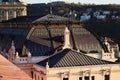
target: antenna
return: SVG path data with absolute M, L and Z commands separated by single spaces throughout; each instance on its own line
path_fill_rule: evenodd
M 52 15 L 53 14 L 52 9 L 52 1 L 50 0 L 50 4 L 51 2 L 50 7 L 50 14 Z

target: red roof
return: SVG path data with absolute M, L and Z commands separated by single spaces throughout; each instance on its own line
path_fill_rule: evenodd
M 8 60 L 1 55 L 0 56 L 0 80 L 32 80 L 32 78 L 31 78 L 23 71 L 16 66 Z

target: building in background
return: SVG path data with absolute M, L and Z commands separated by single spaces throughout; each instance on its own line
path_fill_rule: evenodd
M 2 0 L 0 3 L 0 21 L 5 20 L 7 20 L 18 17 L 19 16 L 26 16 L 27 14 L 27 10 L 26 12 L 27 7 L 26 9 L 27 5 L 28 4 L 18 1 L 20 0 Z

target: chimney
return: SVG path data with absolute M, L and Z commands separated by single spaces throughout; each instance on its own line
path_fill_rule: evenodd
M 63 49 L 70 48 L 71 48 L 70 41 L 70 30 L 69 32 L 68 27 L 66 27 L 64 33 L 64 44 Z
M 31 54 L 32 53 L 28 52 L 28 63 L 32 62 L 31 61 Z

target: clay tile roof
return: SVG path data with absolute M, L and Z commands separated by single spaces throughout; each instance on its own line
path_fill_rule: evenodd
M 32 80 L 27 74 L 16 66 L 12 63 L 6 59 L 1 55 L 0 56 L 0 80 Z
M 49 59 L 46 59 L 38 63 L 38 65 L 40 65 L 45 66 L 47 61 L 49 65 L 49 67 L 66 67 L 77 66 L 81 66 L 96 65 L 100 65 L 111 64 L 115 64 L 112 62 L 107 61 L 94 58 L 83 54 L 84 53 L 79 53 L 70 49 L 66 49 L 57 54 L 48 58 Z

